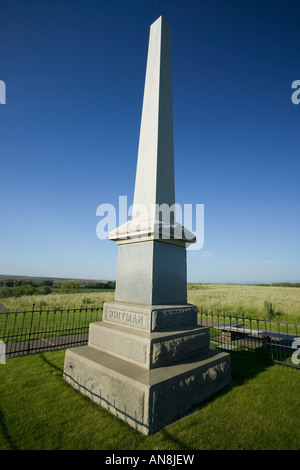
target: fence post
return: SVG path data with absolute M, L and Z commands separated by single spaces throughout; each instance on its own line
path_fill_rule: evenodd
M 0 340 L 0 364 L 6 364 L 6 343 L 5 345 L 4 341 Z
M 27 348 L 27 352 L 29 355 L 30 349 L 30 345 L 31 335 L 33 320 L 34 311 L 35 307 L 35 305 L 34 303 L 32 307 L 31 322 L 30 324 L 29 335 Z
M 9 312 L 10 311 L 6 312 L 6 317 L 5 322 L 3 335 L 1 336 L 5 337 L 6 336 L 6 332 L 8 319 Z

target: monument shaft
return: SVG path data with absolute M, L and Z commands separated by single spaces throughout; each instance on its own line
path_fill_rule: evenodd
M 151 25 L 149 43 L 141 123 L 134 197 L 134 206 L 140 204 L 146 207 L 150 216 L 152 205 L 157 204 L 167 204 L 171 207 L 175 202 L 174 172 L 173 127 L 172 92 L 171 53 L 171 34 L 169 26 L 161 16 L 156 22 Z
M 138 236 L 134 236 L 129 228 L 127 238 L 119 237 L 115 230 L 110 237 L 119 244 L 116 290 L 115 299 L 121 301 L 151 304 L 175 304 L 186 303 L 186 256 L 185 243 L 181 238 L 174 238 L 171 233 L 162 239 L 161 232 L 162 226 L 169 226 L 174 224 L 175 214 L 173 208 L 175 201 L 174 173 L 173 124 L 172 93 L 171 51 L 171 34 L 169 26 L 161 16 L 150 26 L 150 32 L 141 124 L 135 185 L 133 209 L 132 225 L 141 229 L 141 225 L 147 228 L 144 232 L 140 230 Z M 159 212 L 159 208 L 164 205 L 168 210 Z

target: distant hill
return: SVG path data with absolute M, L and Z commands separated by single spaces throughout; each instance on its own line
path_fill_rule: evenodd
M 77 284 L 83 285 L 101 283 L 106 283 L 110 281 L 108 280 L 96 280 L 86 279 L 68 278 L 46 277 L 30 276 L 8 275 L 0 275 L 0 281 L 9 280 L 21 281 L 26 282 L 33 282 L 38 283 L 42 282 L 46 280 L 51 280 L 55 284 L 60 284 L 67 281 L 75 281 L 79 283 Z

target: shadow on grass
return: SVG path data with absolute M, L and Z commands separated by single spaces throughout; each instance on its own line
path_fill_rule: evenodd
M 40 356 L 43 362 L 48 365 L 52 368 L 62 373 L 63 375 L 63 369 L 59 367 L 55 364 L 51 362 L 47 359 L 43 353 L 41 353 Z
M 254 378 L 268 369 L 273 366 L 273 364 L 260 358 L 248 356 L 236 353 L 231 353 L 231 370 L 232 382 L 225 388 L 204 402 L 194 406 L 177 421 L 180 421 L 191 415 L 197 411 L 205 408 L 208 404 L 213 402 L 223 396 L 225 396 L 231 392 L 233 387 L 237 387 L 242 385 L 250 379 Z M 182 450 L 195 450 L 194 446 L 188 446 L 184 441 L 177 438 L 172 431 L 169 431 L 169 426 L 158 432 L 163 436 L 163 439 L 173 443 L 178 448 Z M 170 426 L 175 423 L 174 421 Z
M 187 445 L 184 441 L 177 438 L 172 434 L 168 431 L 168 427 L 161 430 L 160 433 L 163 437 L 163 439 L 173 443 L 174 444 L 176 444 L 176 449 L 179 450 L 179 449 L 185 451 L 185 450 L 189 451 L 194 450 L 193 447 Z M 197 410 L 192 410 L 195 411 Z
M 273 363 L 269 361 L 262 358 L 255 357 L 251 357 L 245 354 L 239 353 L 231 353 L 231 368 L 232 378 L 234 385 L 241 385 L 250 379 L 265 371 L 271 367 L 273 367 Z
M 7 442 L 9 444 L 9 448 L 12 450 L 18 450 L 18 447 L 15 442 L 12 438 L 8 431 L 6 423 L 5 417 L 2 411 L 0 409 L 0 427 L 2 431 L 4 438 Z

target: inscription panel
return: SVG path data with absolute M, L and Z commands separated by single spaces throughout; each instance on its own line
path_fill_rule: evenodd
M 109 322 L 120 324 L 124 326 L 128 326 L 134 328 L 145 330 L 149 330 L 149 312 L 145 312 L 141 311 L 137 312 L 118 308 L 104 307 L 103 316 L 103 320 Z
M 167 329 L 182 327 L 189 325 L 197 325 L 197 307 L 191 306 L 186 307 L 175 308 L 161 309 L 157 309 L 153 310 L 152 314 L 152 318 L 151 331 L 159 331 Z
M 174 328 L 183 328 L 197 325 L 197 307 L 191 304 L 179 306 L 152 306 L 148 306 L 129 303 L 121 303 L 113 301 L 104 303 L 103 310 L 103 321 L 130 327 L 135 328 L 140 330 L 156 332 L 168 330 L 172 330 Z

